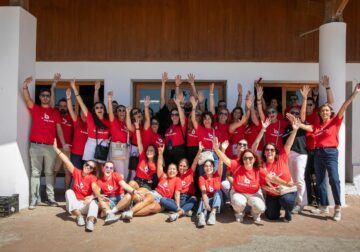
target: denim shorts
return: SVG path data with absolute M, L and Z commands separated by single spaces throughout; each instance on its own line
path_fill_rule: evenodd
M 160 203 L 161 198 L 163 198 L 163 196 L 155 190 L 154 190 L 150 192 L 152 193 L 152 194 L 155 202 Z
M 111 209 L 115 207 L 120 200 L 124 197 L 124 194 L 120 194 L 122 195 L 111 196 L 107 198 L 109 198 L 109 202 L 110 206 Z

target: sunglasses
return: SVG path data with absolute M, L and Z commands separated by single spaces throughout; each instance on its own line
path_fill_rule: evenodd
M 271 152 L 275 152 L 275 149 L 273 148 L 266 148 L 265 151 Z
M 134 116 L 141 113 L 140 111 L 136 111 L 131 114 Z
M 309 103 L 306 105 L 310 107 L 314 106 L 314 104 Z
M 290 114 L 295 115 L 300 115 L 300 113 L 295 111 L 291 111 L 293 112 L 290 112 Z
M 101 110 L 105 109 L 101 106 L 102 107 L 95 107 L 95 110 Z
M 220 112 L 219 115 L 229 116 L 228 115 L 228 113 L 226 113 Z
M 84 166 L 90 168 L 91 169 L 95 169 L 95 166 L 90 165 L 89 163 L 85 163 Z
M 171 116 L 179 116 L 179 114 L 177 113 L 172 113 Z
M 268 111 L 267 112 L 268 116 L 269 115 L 277 113 L 277 111 L 275 110 L 270 110 Z
M 103 168 L 106 170 L 112 170 L 115 168 L 112 166 L 105 165 Z
M 237 142 L 237 145 L 243 147 L 247 147 L 247 143 L 243 143 L 239 142 L 238 144 Z
M 254 157 L 250 156 L 252 157 L 248 156 L 249 157 L 244 156 L 243 159 L 243 161 L 250 160 L 248 161 L 253 161 Z
M 47 97 L 45 98 L 50 98 L 50 95 L 48 94 L 41 94 L 40 97 L 45 97 L 43 98 Z

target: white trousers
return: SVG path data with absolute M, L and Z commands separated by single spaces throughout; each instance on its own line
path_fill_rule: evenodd
M 65 194 L 66 202 L 66 208 L 69 213 L 72 214 L 72 211 L 77 210 L 79 210 L 83 215 L 87 215 L 87 219 L 88 217 L 92 217 L 97 218 L 99 208 L 97 202 L 94 200 L 90 201 L 88 204 L 84 204 L 84 201 L 80 200 L 77 199 L 75 194 L 73 190 L 69 189 L 68 189 Z
M 265 204 L 261 189 L 257 192 L 253 194 L 249 194 L 239 193 L 233 189 L 230 191 L 231 199 L 231 204 L 234 209 L 235 213 L 242 213 L 247 205 L 251 206 L 251 212 L 256 215 L 265 212 L 266 207 Z
M 300 154 L 296 152 L 292 151 L 291 150 L 288 156 L 288 164 L 290 173 L 294 182 L 296 182 L 298 188 L 297 193 L 296 204 L 301 206 L 305 206 L 307 203 L 307 194 L 305 180 L 305 172 L 307 161 L 308 155 L 306 154 Z

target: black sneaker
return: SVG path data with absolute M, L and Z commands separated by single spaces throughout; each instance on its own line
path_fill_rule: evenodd
M 55 200 L 51 200 L 49 199 L 47 203 L 49 206 L 55 207 L 59 207 L 59 205 Z

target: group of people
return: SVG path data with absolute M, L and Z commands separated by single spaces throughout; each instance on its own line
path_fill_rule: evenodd
M 338 171 L 338 133 L 346 109 L 360 91 L 360 84 L 357 84 L 352 94 L 336 114 L 331 105 L 334 100 L 328 76 L 321 77 L 321 84 L 327 92 L 327 103 L 317 107 L 319 89 L 312 89 L 305 85 L 299 91 L 302 101 L 299 105 L 297 93 L 292 94 L 283 116 L 279 101 L 275 98 L 265 102 L 261 82 L 256 85 L 256 96 L 249 91 L 245 96 L 245 110 L 241 107 L 243 99 L 242 86 L 238 85 L 238 99 L 236 107 L 230 112 L 224 100 L 219 100 L 215 107 L 214 84 L 209 86 L 209 98 L 197 91 L 193 73 L 187 76 L 192 89 L 189 100 L 185 101 L 181 87 L 181 76 L 175 76 L 175 96 L 166 99 L 165 86 L 169 76 L 163 72 L 161 89 L 160 110 L 154 114 L 150 108 L 151 99 L 148 95 L 144 99 L 144 111 L 119 104 L 113 100 L 113 91 L 107 92 L 107 108 L 99 98 L 100 81 L 95 83 L 94 102 L 91 110 L 85 105 L 73 79 L 66 91 L 66 96 L 55 105 L 54 91 L 61 76 L 56 73 L 51 89 L 41 89 L 39 93 L 40 105 L 35 104 L 29 95 L 28 86 L 32 81 L 31 76 L 24 81 L 23 92 L 25 102 L 32 116 L 32 125 L 30 137 L 31 179 L 31 196 L 29 209 L 34 209 L 40 200 L 40 177 L 43 166 L 46 179 L 46 189 L 49 205 L 57 206 L 54 195 L 54 178 L 62 166 L 65 170 L 66 202 L 67 211 L 76 217 L 76 223 L 91 232 L 99 214 L 107 225 L 121 219 L 130 221 L 134 216 L 144 216 L 164 211 L 169 211 L 168 221 L 173 222 L 184 216 L 196 215 L 198 227 L 215 224 L 217 215 L 226 202 L 232 205 L 236 222 L 243 222 L 246 215 L 251 216 L 255 224 L 260 224 L 262 213 L 268 219 L 290 222 L 294 213 L 301 213 L 305 205 L 317 203 L 318 207 L 311 210 L 317 214 L 329 214 L 325 174 L 328 173 L 335 204 L 333 217 L 336 222 L 341 220 L 340 182 Z M 72 92 L 80 108 L 79 114 L 75 112 L 72 102 Z M 316 183 L 312 183 L 313 174 L 316 178 Z M 286 215 L 280 217 L 282 208 Z

